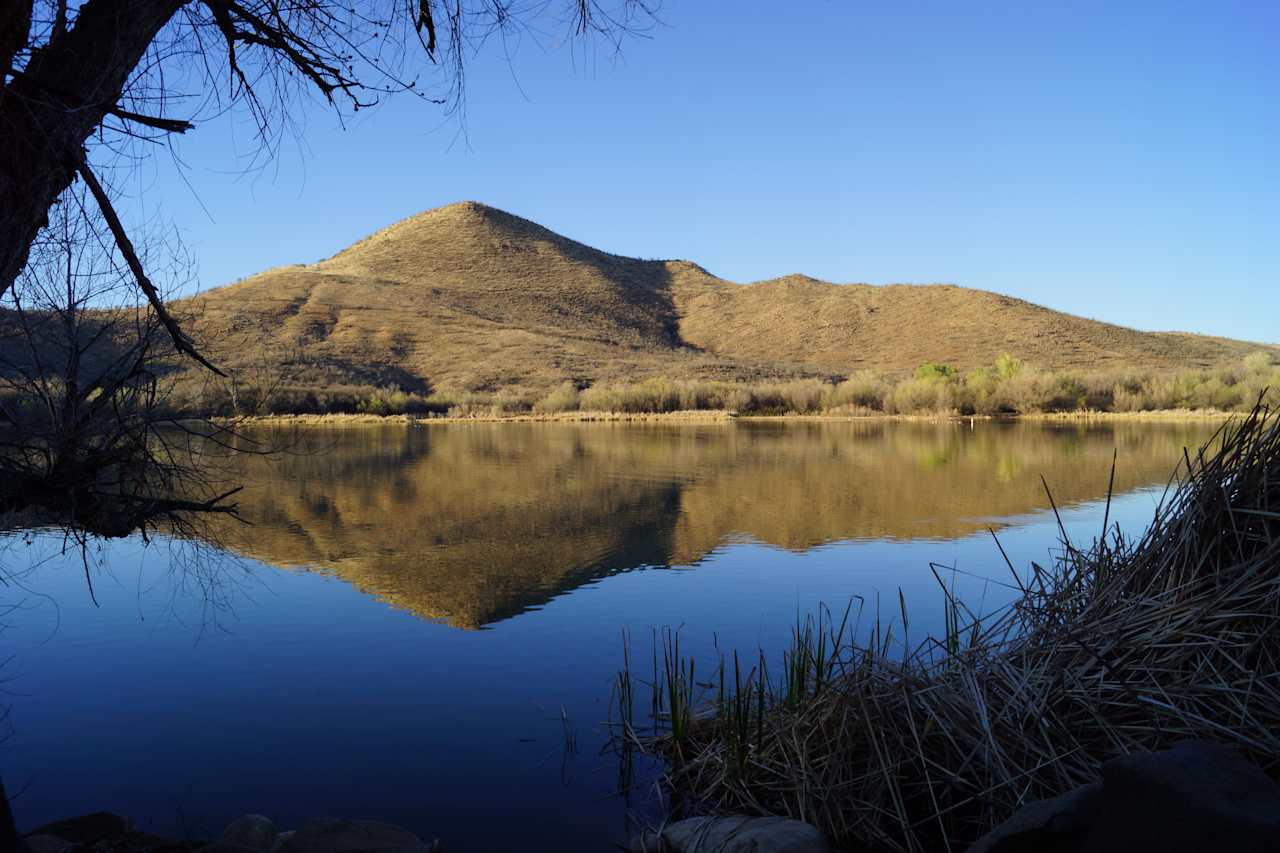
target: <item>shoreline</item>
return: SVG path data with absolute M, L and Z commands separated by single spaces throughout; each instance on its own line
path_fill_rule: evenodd
M 741 415 L 731 410 L 688 410 L 668 412 L 570 412 L 537 414 L 529 413 L 456 417 L 404 414 L 382 415 L 355 413 L 253 415 L 236 418 L 218 417 L 208 420 L 219 425 L 240 424 L 252 426 L 319 426 L 334 427 L 379 426 L 395 424 L 424 425 L 513 423 L 657 423 L 720 424 L 738 421 L 788 422 L 996 422 L 1029 421 L 1048 422 L 1141 421 L 1225 421 L 1244 413 L 1209 409 L 1176 409 L 1130 412 L 1083 411 L 1018 413 L 994 415 L 934 414 L 892 414 L 873 411 L 855 414 L 825 413 L 791 413 L 771 415 Z

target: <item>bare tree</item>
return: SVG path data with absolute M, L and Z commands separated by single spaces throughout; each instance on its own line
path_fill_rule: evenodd
M 0 195 L 0 296 L 9 291 L 21 273 L 54 204 L 79 176 L 99 207 L 136 282 L 179 351 L 204 361 L 165 309 L 102 186 L 88 150 L 94 146 L 120 151 L 136 140 L 154 140 L 190 130 L 203 117 L 237 105 L 248 109 L 257 125 L 261 153 L 270 157 L 300 95 L 316 92 L 340 112 L 370 107 L 387 95 L 401 91 L 454 108 L 460 106 L 466 59 L 487 38 L 517 34 L 537 37 L 556 29 L 578 36 L 597 36 L 616 47 L 624 36 L 652 25 L 654 10 L 646 0 L 618 0 L 614 9 L 593 0 L 385 0 L 355 3 L 332 0 L 89 0 L 75 5 L 64 0 L 3 0 L 0 10 Z
M 163 519 L 179 524 L 184 511 L 232 511 L 217 495 L 203 493 L 185 445 L 194 432 L 167 407 L 164 377 L 178 356 L 163 320 L 148 303 L 135 300 L 130 271 L 113 242 L 113 234 L 82 184 L 75 184 L 66 194 L 21 276 L 0 303 L 0 512 L 32 512 L 41 523 L 63 522 L 75 535 L 124 535 Z M 189 267 L 185 254 L 173 241 L 147 241 L 135 254 L 179 282 Z

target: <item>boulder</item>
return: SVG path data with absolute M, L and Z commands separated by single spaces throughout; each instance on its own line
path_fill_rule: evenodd
M 1163 751 L 1122 756 L 1103 764 L 1101 784 L 1087 785 L 1056 798 L 1028 804 L 969 849 L 968 853 L 1125 853 L 1145 849 L 1169 853 L 1202 853 L 1213 850 L 1249 853 L 1280 850 L 1280 787 L 1233 748 L 1220 744 L 1187 741 Z
M 801 821 L 776 817 L 751 817 L 733 816 L 693 818 L 667 825 L 659 832 L 645 834 L 632 845 L 633 853 L 830 853 L 825 837 L 814 827 Z
M 219 841 L 228 844 L 237 845 L 266 853 L 272 850 L 278 838 L 278 830 L 272 821 L 262 815 L 246 814 L 228 824 L 220 836 Z
M 1166 751 L 1125 755 L 1103 765 L 1104 805 L 1084 845 L 1092 853 L 1117 853 L 1142 847 L 1167 853 L 1201 853 L 1212 850 L 1252 853 L 1280 850 L 1280 787 L 1235 749 L 1226 745 L 1200 742 L 1183 742 Z
M 414 834 L 400 827 L 390 824 L 371 821 L 332 819 L 312 819 L 299 827 L 283 841 L 279 848 L 280 853 L 429 853 L 430 847 Z
M 122 816 L 105 812 L 99 812 L 55 821 L 32 830 L 28 836 L 48 835 L 79 844 L 89 844 L 103 840 L 121 839 L 132 831 L 131 820 Z
M 969 848 L 968 853 L 1013 853 L 1023 851 L 1035 851 L 1039 853 L 1074 853 L 1092 828 L 1101 807 L 1103 786 L 1099 783 L 1082 786 L 1052 799 L 1031 802 L 1018 810 L 1013 816 Z
M 29 835 L 24 838 L 27 853 L 67 853 L 74 847 L 75 843 L 53 835 L 42 834 L 38 835 Z

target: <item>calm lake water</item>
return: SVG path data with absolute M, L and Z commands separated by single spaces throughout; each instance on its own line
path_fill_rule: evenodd
M 604 728 L 626 628 L 637 659 L 648 660 L 652 628 L 680 627 L 682 648 L 710 665 L 714 648 L 782 649 L 797 619 L 825 602 L 840 611 L 854 596 L 896 614 L 899 588 L 911 606 L 910 641 L 941 628 L 940 600 L 930 563 L 956 568 L 956 585 L 972 604 L 993 608 L 1009 600 L 1007 569 L 987 530 L 994 529 L 1017 567 L 1048 559 L 1059 535 L 1040 477 L 1048 481 L 1071 537 L 1087 542 L 1100 532 L 1113 451 L 1118 453 L 1111 518 L 1131 533 L 1144 528 L 1184 447 L 1195 450 L 1216 428 L 1206 423 L 964 423 L 734 422 L 711 424 L 472 424 L 299 430 L 286 455 L 237 461 L 246 525 L 220 521 L 207 531 L 208 542 L 127 540 L 91 546 L 91 596 L 81 553 L 50 534 L 10 535 L 0 554 L 10 585 L 0 587 L 1 688 L 11 711 L 0 763 L 21 827 L 99 808 L 127 814 L 153 833 L 210 835 L 241 812 L 265 812 L 284 827 L 325 814 L 388 820 L 444 841 L 449 851 L 605 850 L 628 834 L 627 813 Z M 642 787 L 633 804 L 652 814 L 655 799 Z

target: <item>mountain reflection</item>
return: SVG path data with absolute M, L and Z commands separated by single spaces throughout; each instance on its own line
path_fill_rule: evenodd
M 231 475 L 246 485 L 239 502 L 249 526 L 215 520 L 209 535 L 217 544 L 274 565 L 326 571 L 411 613 L 471 629 L 511 616 L 595 578 L 642 566 L 694 565 L 718 546 L 743 537 L 797 551 L 838 540 L 956 538 L 1002 524 L 1001 520 L 1049 507 L 1039 477 L 1044 476 L 1061 505 L 1102 498 L 1106 491 L 1113 450 L 1118 450 L 1116 493 L 1165 482 L 1183 451 L 1207 440 L 1215 427 L 1204 423 L 1107 423 L 1091 424 L 762 421 L 696 425 L 646 424 L 480 424 L 364 426 L 350 429 L 300 428 L 290 434 L 291 452 L 271 457 L 237 457 Z

